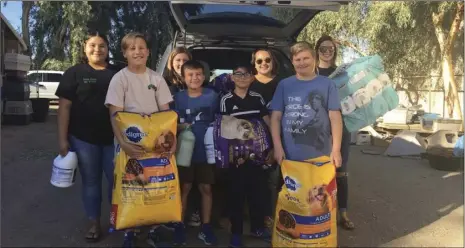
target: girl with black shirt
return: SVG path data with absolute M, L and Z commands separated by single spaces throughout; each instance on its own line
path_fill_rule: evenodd
M 97 242 L 101 235 L 100 222 L 102 194 L 102 174 L 105 174 L 109 184 L 107 193 L 107 197 L 111 201 L 114 168 L 113 161 L 114 156 L 113 133 L 108 110 L 104 104 L 105 99 L 111 78 L 118 71 L 109 64 L 108 40 L 105 36 L 97 32 L 90 33 L 85 40 L 83 62 L 67 69 L 63 75 L 56 92 L 59 99 L 58 120 L 59 154 L 64 157 L 71 150 L 76 152 L 78 159 L 78 166 L 82 181 L 82 199 L 85 211 L 91 226 L 85 237 L 88 242 Z
M 272 51 L 262 48 L 252 52 L 252 60 L 251 62 L 254 67 L 256 72 L 255 79 L 251 85 L 250 90 L 257 92 L 264 98 L 266 105 L 268 108 L 278 84 L 282 78 L 278 74 L 279 67 L 278 62 Z M 268 228 L 271 228 L 273 221 L 273 209 L 277 199 L 277 193 L 276 191 L 278 187 L 279 177 L 279 170 L 276 164 L 271 167 L 266 166 L 267 169 L 265 175 L 268 186 L 265 190 L 265 201 L 271 204 L 264 204 L 265 208 L 265 223 Z
M 252 59 L 251 64 L 255 67 L 256 73 L 254 82 L 251 84 L 250 89 L 262 95 L 267 105 L 268 105 L 272 98 L 278 84 L 282 78 L 278 74 L 279 66 L 275 56 L 270 50 L 266 49 L 259 49 L 252 53 Z
M 344 126 L 341 147 L 342 163 L 341 167 L 337 169 L 336 179 L 338 190 L 337 199 L 338 197 L 338 206 L 341 217 L 341 219 L 339 223 L 344 229 L 351 230 L 355 228 L 354 223 L 349 218 L 347 213 L 348 201 L 348 174 L 347 170 L 350 148 L 351 133 Z M 337 67 L 335 62 L 337 57 L 337 47 L 335 42 L 330 36 L 324 35 L 317 41 L 316 46 L 318 66 L 317 70 L 319 75 L 325 76 L 329 76 L 335 71 Z

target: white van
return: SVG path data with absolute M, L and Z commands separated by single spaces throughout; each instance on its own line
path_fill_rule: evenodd
M 32 99 L 41 98 L 45 98 L 51 100 L 59 100 L 55 93 L 60 82 L 62 76 L 64 72 L 62 71 L 40 70 L 31 70 L 33 71 L 28 71 L 27 76 L 27 80 L 32 83 L 30 86 L 30 98 Z

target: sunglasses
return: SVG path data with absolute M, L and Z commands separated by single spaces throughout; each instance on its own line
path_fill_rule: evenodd
M 261 65 L 264 60 L 264 62 L 269 64 L 270 62 L 271 64 L 271 58 L 266 58 L 263 60 L 263 59 L 258 59 L 256 60 L 256 64 Z
M 330 46 L 330 47 L 325 46 L 321 46 L 319 49 L 319 52 L 324 53 L 328 53 L 326 52 L 330 53 L 333 53 L 334 51 L 334 47 Z
M 252 76 L 252 74 L 248 72 L 243 73 L 241 72 L 235 72 L 232 74 L 234 77 L 241 78 L 247 78 L 251 76 Z

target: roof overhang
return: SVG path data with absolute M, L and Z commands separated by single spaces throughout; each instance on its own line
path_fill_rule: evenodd
M 16 31 L 9 22 L 6 18 L 1 12 L 0 14 L 1 20 L 4 22 L 9 29 L 14 35 L 17 39 L 25 51 L 26 49 L 27 51 L 27 46 L 26 44 L 20 35 Z

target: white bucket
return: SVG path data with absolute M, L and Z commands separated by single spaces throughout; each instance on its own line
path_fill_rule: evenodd
M 78 161 L 77 156 L 75 152 L 70 151 L 67 155 L 63 157 L 59 155 L 54 159 L 53 163 L 51 179 L 50 181 L 52 185 L 61 188 L 65 188 L 70 187 L 74 184 L 77 170 Z

